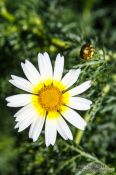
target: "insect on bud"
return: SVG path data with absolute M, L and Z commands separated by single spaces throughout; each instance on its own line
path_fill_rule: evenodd
M 86 60 L 87 60 L 91 59 L 94 54 L 95 50 L 93 46 L 91 44 L 87 43 L 88 44 L 84 44 L 81 49 L 80 51 L 80 55 L 81 57 L 82 58 Z

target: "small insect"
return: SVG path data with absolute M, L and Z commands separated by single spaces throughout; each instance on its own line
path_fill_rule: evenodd
M 80 51 L 80 55 L 81 57 L 82 58 L 86 60 L 87 60 L 91 59 L 94 54 L 95 50 L 93 46 L 91 44 L 87 43 L 88 44 L 84 44 L 81 49 Z

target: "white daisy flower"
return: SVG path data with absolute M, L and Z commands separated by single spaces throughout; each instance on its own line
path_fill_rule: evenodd
M 54 70 L 53 70 L 49 55 L 45 52 L 44 54 L 38 53 L 38 59 L 39 71 L 35 68 L 33 64 L 27 60 L 23 63 L 21 63 L 22 68 L 24 73 L 28 80 L 11 74 L 12 79 L 8 81 L 15 86 L 23 90 L 28 92 L 28 94 L 24 94 L 14 95 L 6 98 L 7 102 L 8 102 L 7 106 L 12 107 L 22 107 L 15 115 L 17 124 L 16 124 L 15 128 L 19 128 L 19 132 L 25 129 L 30 126 L 29 134 L 29 138 L 32 138 L 34 142 L 37 140 L 40 134 L 45 122 L 45 140 L 46 146 L 54 145 L 56 140 L 57 132 L 66 140 L 72 140 L 73 138 L 72 134 L 65 120 L 66 120 L 73 125 L 79 129 L 84 130 L 86 123 L 82 117 L 75 110 L 89 110 L 92 103 L 90 100 L 76 96 L 87 90 L 91 85 L 90 81 L 87 81 L 76 87 L 69 89 L 77 80 L 80 74 L 81 69 L 75 69 L 77 70 L 72 69 L 62 78 L 64 66 L 64 57 L 59 54 L 57 55 L 55 63 Z

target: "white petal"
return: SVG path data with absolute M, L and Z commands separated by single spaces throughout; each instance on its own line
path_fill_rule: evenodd
M 19 123 L 17 123 L 14 128 L 17 129 L 19 127 Z
M 15 113 L 14 117 L 18 117 L 18 116 L 27 110 L 31 109 L 32 111 L 32 104 L 27 104 L 29 105 L 26 105 L 20 109 Z
M 27 116 L 28 119 L 29 114 L 33 113 L 31 114 L 36 113 L 34 114 L 38 113 L 36 112 L 31 104 L 27 105 L 22 108 L 15 114 L 16 118 L 15 121 L 21 121 L 19 122 L 23 121 Z
M 25 127 L 25 123 L 26 125 L 29 121 L 30 123 L 30 121 L 32 118 L 32 116 L 23 116 L 23 120 L 22 121 L 18 121 L 14 128 L 19 128 L 20 126 L 24 126 L 25 128 L 23 130 L 28 127 Z M 20 132 L 20 131 L 19 130 L 19 132 Z
M 19 107 L 24 106 L 30 103 L 31 103 L 32 95 L 30 94 L 17 94 L 19 95 L 14 95 L 6 98 L 7 102 L 10 102 L 6 105 L 8 106 L 13 107 Z
M 62 82 L 66 87 L 66 89 L 73 85 L 77 80 L 80 74 L 80 71 L 82 70 L 78 69 L 76 70 L 71 70 L 63 77 Z
M 21 132 L 22 131 L 32 124 L 34 120 L 34 117 L 31 117 L 30 119 L 23 121 L 24 122 L 20 124 L 18 132 Z
M 91 106 L 89 106 L 93 103 L 91 101 L 84 98 L 78 97 L 71 97 L 69 101 L 69 104 L 66 105 L 77 110 L 86 110 L 90 109 Z
M 85 121 L 78 113 L 71 109 L 67 107 L 66 106 L 66 110 L 62 112 L 61 110 L 61 113 L 66 120 L 76 127 L 82 130 L 84 130 L 86 125 L 86 122 Z
M 70 139 L 71 141 L 73 138 L 71 131 L 65 121 L 62 117 L 58 117 L 57 120 L 57 129 L 60 135 L 66 140 Z
M 9 82 L 18 88 L 28 92 L 32 93 L 33 86 L 32 85 L 29 81 L 23 78 L 16 76 L 12 75 L 13 80 L 9 80 Z
M 38 55 L 38 64 L 40 72 L 42 78 L 43 79 L 41 80 L 52 79 L 53 73 L 52 69 L 52 65 L 48 54 L 46 52 L 42 55 L 40 52 Z
M 18 133 L 19 132 L 20 132 L 27 128 L 28 126 L 32 124 L 35 119 L 36 115 L 35 111 L 33 109 L 30 113 L 29 111 L 25 117 L 25 113 L 23 119 L 18 122 L 17 127 L 19 127 Z M 15 127 L 16 129 L 16 126 Z
M 55 144 L 57 132 L 56 127 L 56 120 L 54 119 L 50 119 L 47 115 L 45 126 L 45 140 L 46 146 L 49 146 L 50 144 L 53 145 Z
M 42 130 L 44 123 L 45 119 L 45 115 L 43 116 L 37 116 L 33 123 L 32 124 L 29 131 L 29 138 L 32 138 L 34 142 L 35 141 L 38 139 L 38 138 Z
M 21 64 L 23 71 L 28 79 L 33 85 L 37 85 L 39 82 L 40 84 L 41 78 L 39 73 L 32 63 L 27 60 L 26 60 L 25 64 L 23 63 L 21 63 Z
M 78 86 L 73 88 L 67 92 L 71 93 L 69 94 L 72 96 L 78 95 L 82 93 L 87 90 L 87 89 L 91 87 L 91 81 L 87 81 Z
M 52 77 L 56 80 L 61 80 L 63 72 L 64 66 L 64 57 L 61 57 L 59 53 L 56 58 L 54 70 L 54 77 Z
M 28 104 L 30 105 L 25 106 L 21 109 L 15 114 L 16 120 L 17 121 L 19 122 L 16 124 L 15 128 L 18 128 L 19 126 L 19 132 L 23 130 L 31 124 L 32 124 L 29 133 L 30 138 L 33 138 L 33 141 L 36 141 L 39 136 L 40 133 L 44 123 L 45 117 L 45 112 L 43 117 L 42 115 L 40 118 L 40 116 L 37 111 L 36 111 L 32 105 L 33 104 Z M 36 124 L 35 122 L 36 120 Z M 34 125 L 34 129 L 33 127 Z
M 59 133 L 64 140 L 68 140 L 67 136 L 66 135 L 63 131 L 61 127 L 58 125 L 57 128 L 58 133 Z

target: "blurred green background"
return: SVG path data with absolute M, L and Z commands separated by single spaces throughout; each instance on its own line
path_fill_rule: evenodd
M 22 0 L 10 1 L 12 0 L 0 0 L 0 175 L 92 175 L 96 174 L 97 175 L 115 175 L 116 173 L 116 90 L 116 1 L 114 0 L 107 1 L 103 0 L 73 0 L 69 1 L 65 0 L 30 0 L 26 1 Z M 80 114 L 88 121 L 88 125 L 86 129 L 83 133 L 70 125 L 72 131 L 75 139 L 72 141 L 64 141 L 59 135 L 54 147 L 46 148 L 44 141 L 44 129 L 38 141 L 34 143 L 28 139 L 28 129 L 20 133 L 19 134 L 15 128 L 14 130 L 15 122 L 13 116 L 17 109 L 7 108 L 5 98 L 8 96 L 23 92 L 8 83 L 11 74 L 22 76 L 24 76 L 19 63 L 27 58 L 37 67 L 37 53 L 46 51 L 50 54 L 53 63 L 58 52 L 65 56 L 65 71 L 71 68 L 79 68 L 83 69 L 77 84 L 87 80 L 92 80 L 92 86 L 83 96 L 92 100 L 93 104 L 92 109 L 86 112 Z M 84 43 L 91 43 L 95 49 L 95 54 L 89 61 L 85 60 L 80 57 L 80 49 Z

